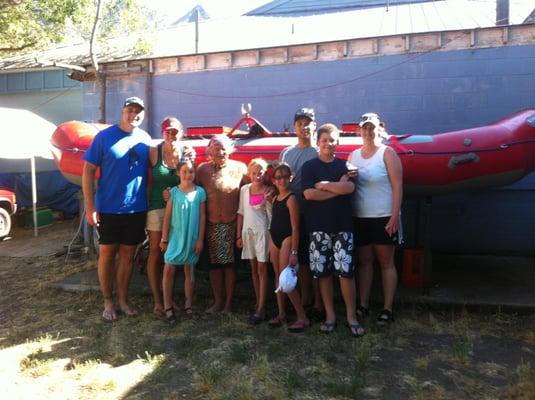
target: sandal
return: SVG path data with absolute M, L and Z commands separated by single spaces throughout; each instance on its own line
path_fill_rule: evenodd
M 248 318 L 248 323 L 253 326 L 255 326 L 263 322 L 264 318 L 264 317 L 259 315 L 255 313 L 252 313 Z
M 190 316 L 193 314 L 193 310 L 192 307 L 185 307 L 184 310 L 185 314 L 189 316 Z
M 361 305 L 360 305 L 356 311 L 356 314 L 359 320 L 362 320 L 370 316 L 370 312 L 369 309 Z
M 268 322 L 268 326 L 271 328 L 278 328 L 282 326 L 286 319 L 285 317 L 277 316 L 273 318 Z
M 348 323 L 348 327 L 353 337 L 358 338 L 364 336 L 365 332 L 364 328 L 357 322 L 355 323 Z
M 302 320 L 297 320 L 289 326 L 288 327 L 288 332 L 295 333 L 299 333 L 304 331 L 306 327 L 307 328 L 310 327 L 310 322 L 306 322 Z
M 174 309 L 175 308 L 171 307 L 164 310 L 165 314 L 165 319 L 170 325 L 174 325 L 177 321 Z
M 380 325 L 387 325 L 394 322 L 394 319 L 392 311 L 385 309 L 381 311 L 381 312 L 377 318 L 377 324 Z
M 320 327 L 319 331 L 324 334 L 328 334 L 326 335 L 333 333 L 336 328 L 337 324 L 337 322 L 335 321 L 331 322 L 325 321 L 320 326 Z

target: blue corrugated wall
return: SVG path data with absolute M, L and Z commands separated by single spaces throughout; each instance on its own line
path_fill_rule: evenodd
M 335 61 L 306 63 L 155 76 L 153 82 L 153 126 L 150 133 L 158 134 L 157 124 L 167 114 L 177 115 L 187 126 L 220 124 L 232 126 L 240 116 L 240 103 L 253 103 L 253 114 L 272 130 L 281 130 L 292 125 L 293 112 L 300 106 L 312 106 L 317 110 L 318 123 L 331 122 L 338 124 L 355 120 L 365 111 L 376 111 L 387 124 L 390 133 L 414 133 L 431 134 L 483 125 L 520 109 L 535 106 L 535 46 L 510 46 L 508 47 L 427 53 L 419 56 L 409 55 L 383 56 Z M 531 175 L 512 187 L 469 194 L 441 196 L 433 198 L 433 247 L 437 250 L 461 252 L 479 252 L 535 254 L 535 174 Z M 128 95 L 145 93 L 145 78 L 110 82 L 108 86 L 108 117 L 112 120 L 118 117 L 121 101 Z M 85 85 L 84 109 L 88 119 L 96 119 L 98 96 L 91 85 Z M 407 200 L 404 212 L 409 241 L 413 240 L 414 201 Z

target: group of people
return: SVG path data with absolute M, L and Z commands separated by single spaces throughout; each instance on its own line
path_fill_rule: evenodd
M 193 149 L 182 144 L 183 126 L 175 117 L 168 117 L 161 123 L 162 143 L 153 148 L 148 134 L 140 129 L 144 114 L 144 102 L 136 97 L 125 99 L 120 123 L 98 133 L 85 156 L 83 186 L 87 222 L 98 227 L 100 252 L 98 274 L 104 300 L 103 321 L 116 321 L 120 312 L 133 317 L 137 312 L 128 301 L 128 288 L 136 246 L 143 241 L 147 231 L 149 240 L 148 276 L 154 303 L 153 313 L 174 324 L 179 306 L 173 301 L 173 286 L 176 267 L 184 270 L 184 313 L 192 314 L 196 262 L 205 244 L 209 255 L 209 277 L 214 300 L 206 312 L 231 312 L 235 281 L 235 248 L 241 249 L 241 259 L 249 260 L 256 304 L 247 321 L 254 326 L 267 320 L 270 327 L 279 327 L 287 323 L 289 332 L 301 332 L 311 326 L 311 320 L 319 320 L 321 332 L 328 334 L 335 330 L 337 322 L 334 306 L 334 277 L 338 278 L 346 312 L 347 325 L 352 335 L 358 337 L 365 333 L 361 321 L 370 315 L 369 300 L 375 259 L 381 268 L 384 299 L 383 310 L 376 316 L 379 324 L 394 322 L 393 303 L 397 280 L 394 258 L 395 245 L 401 240 L 400 215 L 402 196 L 402 169 L 400 160 L 393 150 L 381 144 L 377 134 L 384 127 L 375 113 L 364 114 L 360 122 L 363 146 L 352 153 L 346 162 L 335 155 L 340 133 L 334 124 L 321 125 L 317 130 L 314 109 L 302 108 L 295 113 L 293 121 L 298 143 L 283 150 L 268 179 L 268 162 L 258 157 L 246 164 L 229 158 L 233 143 L 226 135 L 213 135 L 207 146 L 208 161 L 195 166 Z M 268 320 L 265 315 L 269 291 L 268 262 L 273 266 L 276 288 L 283 270 L 289 268 L 299 276 L 299 286 L 288 292 L 277 290 L 277 314 Z M 296 315 L 295 321 L 286 321 L 286 296 L 290 299 Z M 93 195 L 97 167 L 100 173 L 95 199 Z M 358 271 L 359 302 L 357 307 L 355 271 Z M 116 300 L 113 296 L 114 277 L 117 283 Z

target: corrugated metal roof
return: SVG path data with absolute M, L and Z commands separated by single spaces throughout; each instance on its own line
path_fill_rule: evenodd
M 316 14 L 330 12 L 336 12 L 367 8 L 393 6 L 403 4 L 428 2 L 433 0 L 332 0 L 328 1 L 322 0 L 276 0 L 255 9 L 245 14 L 249 16 L 299 16 Z
M 341 12 L 299 17 L 257 17 L 249 16 L 201 21 L 199 25 L 198 53 L 209 53 L 313 43 L 438 31 L 470 29 L 494 26 L 496 17 L 495 0 L 442 0 L 420 3 L 395 5 L 388 8 L 378 7 Z M 99 58 L 101 62 L 177 56 L 191 54 L 195 54 L 195 26 L 193 22 L 157 32 L 155 45 L 151 54 L 138 56 L 134 53 L 135 35 L 108 42 L 107 47 L 99 52 Z M 34 61 L 36 57 L 54 61 L 80 65 L 90 65 L 88 45 L 86 43 L 73 46 L 61 47 L 45 52 L 38 52 L 0 60 L 0 70 L 9 71 L 41 67 Z M 510 24 L 522 24 L 533 9 L 522 0 L 511 0 Z

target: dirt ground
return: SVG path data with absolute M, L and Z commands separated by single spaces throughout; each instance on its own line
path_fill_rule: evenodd
M 46 286 L 74 273 L 94 268 L 94 264 L 83 257 L 71 257 L 65 262 L 64 246 L 71 238 L 76 226 L 72 223 L 42 232 L 37 240 L 24 232 L 10 241 L 0 242 L 0 379 L 3 399 L 146 399 L 289 399 L 535 399 L 535 315 L 487 309 L 483 310 L 414 304 L 397 305 L 396 322 L 386 329 L 378 327 L 370 320 L 366 320 L 367 335 L 360 339 L 353 339 L 342 321 L 343 309 L 338 309 L 339 323 L 334 334 L 328 336 L 318 333 L 318 324 L 301 334 L 288 333 L 285 328 L 271 330 L 264 323 L 252 329 L 246 323 L 246 314 L 254 302 L 245 296 L 237 299 L 235 312 L 231 315 L 206 316 L 201 312 L 209 303 L 206 279 L 199 273 L 199 289 L 193 318 L 180 313 L 178 323 L 173 327 L 152 316 L 149 295 L 133 294 L 133 303 L 142 313 L 136 318 L 122 317 L 116 324 L 103 323 L 100 319 L 102 300 L 98 292 L 66 292 Z M 41 251 L 28 256 L 13 256 L 17 242 Z

